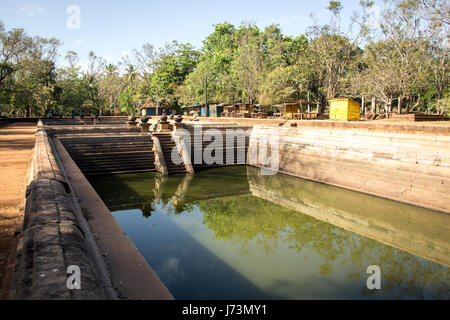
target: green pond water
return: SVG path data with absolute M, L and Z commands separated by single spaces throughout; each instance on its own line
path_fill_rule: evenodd
M 115 175 L 91 177 L 90 181 L 127 235 L 176 299 L 449 299 L 450 229 L 450 215 L 379 198 L 282 174 L 270 176 L 262 175 L 259 168 L 236 166 L 211 169 L 198 172 L 193 176 L 181 175 L 165 177 L 152 173 Z M 381 272 L 381 289 L 369 290 L 367 284 L 369 265 L 378 265 Z

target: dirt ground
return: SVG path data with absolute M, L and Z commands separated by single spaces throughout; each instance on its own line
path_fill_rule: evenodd
M 5 275 L 7 272 L 8 258 L 13 255 L 19 232 L 22 227 L 24 206 L 25 204 L 25 192 L 32 158 L 32 154 L 35 141 L 36 124 L 32 123 L 14 123 L 0 126 L 0 227 L 0 299 L 5 297 L 5 292 L 1 292 L 4 286 Z

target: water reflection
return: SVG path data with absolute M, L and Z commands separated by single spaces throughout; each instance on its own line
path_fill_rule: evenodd
M 91 182 L 131 239 L 175 297 L 180 299 L 233 299 L 374 298 L 449 298 L 449 215 L 283 175 L 261 176 L 259 170 L 251 167 L 229 167 L 213 169 L 184 176 L 163 177 L 153 174 L 121 175 L 94 178 Z M 378 264 L 382 272 L 382 291 L 371 291 L 365 286 L 367 265 Z

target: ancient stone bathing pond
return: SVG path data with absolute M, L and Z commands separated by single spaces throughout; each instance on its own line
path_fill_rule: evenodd
M 153 173 L 93 176 L 90 181 L 125 232 L 176 299 L 426 299 L 449 299 L 450 280 L 448 268 L 450 264 L 450 215 L 391 201 L 282 174 L 270 176 L 262 175 L 259 168 L 236 166 L 210 169 L 198 172 L 194 176 L 182 175 L 163 177 Z M 367 286 L 367 268 L 372 265 L 379 266 L 381 273 L 381 289 L 369 290 Z

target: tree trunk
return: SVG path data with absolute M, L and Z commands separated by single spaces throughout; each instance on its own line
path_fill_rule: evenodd
M 365 97 L 363 95 L 361 102 L 361 113 L 364 114 L 366 113 L 365 101 Z
M 409 111 L 411 111 L 411 112 L 415 110 L 415 108 L 417 108 L 420 104 L 420 95 L 419 93 L 418 98 L 416 102 Z
M 206 110 L 207 110 L 208 98 L 208 78 L 206 74 L 205 77 L 205 110 Z M 207 111 L 204 111 L 206 112 L 207 112 Z
M 398 114 L 401 114 L 402 112 L 402 98 L 400 95 L 398 98 L 398 105 L 397 110 Z
M 309 89 L 307 94 L 308 108 L 308 115 L 311 111 L 310 104 L 310 96 Z
M 371 109 L 373 114 L 376 114 L 377 113 L 376 106 L 376 99 L 374 96 L 372 99 L 371 105 L 372 109 Z

